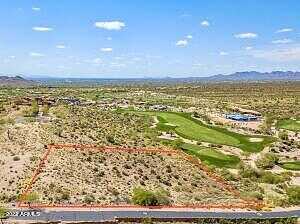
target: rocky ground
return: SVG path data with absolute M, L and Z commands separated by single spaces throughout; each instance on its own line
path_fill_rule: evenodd
M 131 203 L 132 192 L 135 187 L 142 187 L 153 191 L 161 189 L 167 191 L 173 204 L 221 203 L 232 203 L 241 200 L 236 198 L 221 188 L 215 181 L 210 178 L 200 169 L 185 159 L 180 158 L 178 155 L 168 155 L 157 153 L 128 153 L 124 152 L 112 153 L 104 153 L 92 151 L 66 150 L 60 149 L 51 154 L 45 168 L 41 174 L 39 179 L 34 185 L 32 192 L 36 192 L 41 196 L 40 201 L 44 203 L 87 203 L 110 204 L 124 204 Z

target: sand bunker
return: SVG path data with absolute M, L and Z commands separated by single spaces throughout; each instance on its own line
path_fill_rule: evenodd
M 249 141 L 252 142 L 262 142 L 263 140 L 263 138 L 249 138 Z
M 163 123 L 168 126 L 176 127 L 177 126 L 171 123 Z

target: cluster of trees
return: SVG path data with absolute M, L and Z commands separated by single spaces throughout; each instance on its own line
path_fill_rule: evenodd
M 24 116 L 27 117 L 36 117 L 38 115 L 39 111 L 39 106 L 37 100 L 33 100 L 31 104 L 31 107 L 27 110 L 24 112 Z
M 294 205 L 300 205 L 300 186 L 291 186 L 287 188 L 286 191 L 288 198 L 289 202 Z
M 157 191 L 152 191 L 146 190 L 142 188 L 138 187 L 133 190 L 133 195 L 132 200 L 134 204 L 144 206 L 151 206 L 168 205 L 170 204 L 169 193 L 166 191 L 162 189 Z
M 263 157 L 256 161 L 256 164 L 258 168 L 265 169 L 269 169 L 273 168 L 277 163 L 278 165 L 279 159 L 279 157 L 273 153 L 266 153 Z
M 290 175 L 292 175 L 288 172 L 283 173 L 279 175 L 280 174 L 276 174 L 269 171 L 254 169 L 252 167 L 244 166 L 240 166 L 239 173 L 239 175 L 243 178 L 247 178 L 253 181 L 264 183 L 272 184 L 276 184 L 283 183 L 290 180 Z
M 2 207 L 0 207 L 0 216 L 1 224 L 3 224 L 3 219 L 6 219 L 7 218 L 7 214 L 8 210 L 6 208 Z

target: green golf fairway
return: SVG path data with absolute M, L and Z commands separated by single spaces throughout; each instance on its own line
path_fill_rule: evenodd
M 294 131 L 300 131 L 300 119 L 293 120 L 291 119 L 285 119 L 287 120 L 282 120 L 278 121 L 277 126 L 278 127 L 282 129 L 284 129 Z
M 292 161 L 290 162 L 285 162 L 280 165 L 281 167 L 288 170 L 292 170 L 299 171 L 300 169 L 300 161 Z
M 266 145 L 274 141 L 274 139 L 270 137 L 262 136 L 249 136 L 236 133 L 229 131 L 224 128 L 217 127 L 206 125 L 199 121 L 191 117 L 190 114 L 183 113 L 163 112 L 137 112 L 137 113 L 149 115 L 158 117 L 159 123 L 157 126 L 162 131 L 173 130 L 180 136 L 192 140 L 207 142 L 217 144 L 227 145 L 237 147 L 245 151 L 252 152 L 258 152 L 262 150 Z M 251 142 L 249 138 L 260 138 L 263 140 L 260 142 Z
M 213 165 L 217 167 L 235 168 L 239 164 L 240 160 L 237 156 L 231 155 L 227 155 L 214 149 L 196 145 L 190 144 L 186 144 L 186 143 L 181 146 L 187 153 L 188 153 L 193 155 L 197 157 L 202 161 L 209 165 Z

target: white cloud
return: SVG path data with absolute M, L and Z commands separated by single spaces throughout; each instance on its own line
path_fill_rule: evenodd
M 131 60 L 136 61 L 141 61 L 143 59 L 139 57 L 135 57 Z
M 291 43 L 294 41 L 290 39 L 285 38 L 287 39 L 281 39 L 272 41 L 273 44 L 286 44 Z
M 252 46 L 249 46 L 245 47 L 245 51 L 246 49 L 248 51 L 253 49 L 253 47 Z
M 287 32 L 291 32 L 294 30 L 291 28 L 284 28 L 277 30 L 276 33 L 282 33 Z
M 65 49 L 67 47 L 64 45 L 56 45 L 56 48 L 61 49 Z
M 176 46 L 179 46 L 184 47 L 188 45 L 188 41 L 186 40 L 180 40 L 176 42 Z
M 101 48 L 101 51 L 104 52 L 112 52 L 114 50 L 111 48 Z
M 275 49 L 267 50 L 263 50 L 251 52 L 251 54 L 250 55 L 256 58 L 259 58 L 271 61 L 281 62 L 294 61 L 300 61 L 300 47 L 292 47 L 294 48 Z
M 100 28 L 108 30 L 121 30 L 124 26 L 125 28 L 125 23 L 120 21 L 107 21 L 103 22 L 95 22 L 94 26 L 95 25 L 98 28 Z
M 209 21 L 205 20 L 201 22 L 201 26 L 207 27 L 211 25 L 210 24 Z
M 219 52 L 220 57 L 221 56 L 225 56 L 228 55 L 228 52 L 221 51 L 222 52 Z
M 187 35 L 186 38 L 188 39 L 192 39 L 194 37 L 191 35 Z
M 38 7 L 32 7 L 32 10 L 35 11 L 39 11 L 42 10 Z
M 97 64 L 101 64 L 102 63 L 102 59 L 100 58 L 96 58 L 92 60 L 92 63 Z
M 191 17 L 193 15 L 186 13 L 184 13 L 179 16 L 183 18 L 187 17 Z
M 31 52 L 28 54 L 32 57 L 42 57 L 46 55 L 39 53 L 35 52 Z
M 47 27 L 34 27 L 32 28 L 34 31 L 43 32 L 48 32 L 53 30 L 53 28 Z
M 244 39 L 251 39 L 256 38 L 259 36 L 255 33 L 249 33 L 251 32 L 247 33 L 242 33 L 233 35 L 237 38 Z
M 201 63 L 195 63 L 191 66 L 196 67 L 203 67 L 205 65 Z
M 124 67 L 127 65 L 123 63 L 111 62 L 110 65 L 110 67 Z

